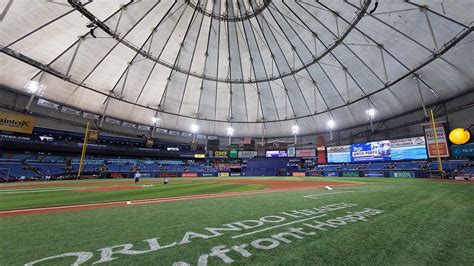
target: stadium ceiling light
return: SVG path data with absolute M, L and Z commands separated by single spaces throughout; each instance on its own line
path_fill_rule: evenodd
M 367 116 L 367 117 L 369 120 L 373 120 L 375 116 L 376 110 L 372 108 L 365 111 L 365 112 Z
M 327 124 L 328 128 L 330 129 L 334 129 L 335 125 L 335 121 L 332 119 L 328 121 Z
M 38 83 L 40 82 L 34 80 L 30 80 L 25 86 L 25 89 L 32 94 L 35 94 L 45 89 L 47 87 L 43 84 Z
M 155 125 L 161 121 L 162 120 L 158 117 L 153 117 L 151 118 L 153 125 Z
M 292 132 L 294 135 L 298 134 L 299 130 L 299 126 L 297 125 L 293 125 L 292 128 Z
M 193 124 L 192 123 L 191 128 L 192 133 L 196 133 L 199 129 L 199 126 L 195 124 Z
M 228 127 L 227 130 L 227 135 L 229 136 L 233 136 L 234 132 L 234 129 L 232 127 Z

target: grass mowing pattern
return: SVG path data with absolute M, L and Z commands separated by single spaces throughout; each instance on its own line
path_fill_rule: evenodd
M 204 194 L 223 192 L 235 192 L 262 189 L 262 185 L 242 184 L 216 183 L 201 183 L 189 181 L 191 182 L 172 182 L 165 186 L 159 183 L 155 183 L 153 187 L 141 187 L 137 189 L 89 192 L 81 191 L 70 191 L 92 186 L 84 183 L 84 187 L 70 186 L 71 190 L 67 190 L 53 191 L 56 189 L 63 189 L 66 187 L 55 188 L 57 187 L 37 188 L 41 192 L 39 193 L 28 190 L 23 191 L 19 188 L 17 193 L 12 193 L 13 189 L 9 189 L 2 193 L 0 189 L 0 210 L 18 209 L 23 208 L 43 207 L 89 203 L 119 201 L 167 197 L 187 195 Z M 147 184 L 146 181 L 140 184 Z
M 275 249 L 264 251 L 249 247 L 252 256 L 246 259 L 234 251 L 227 254 L 238 264 L 266 265 L 361 264 L 384 264 L 409 265 L 430 264 L 471 265 L 474 260 L 474 224 L 474 185 L 441 184 L 426 180 L 398 179 L 370 179 L 369 185 L 337 189 L 331 192 L 350 191 L 354 192 L 321 196 L 317 199 L 304 198 L 310 194 L 325 194 L 330 192 L 324 190 L 298 191 L 190 201 L 153 204 L 31 216 L 15 217 L 0 219 L 0 234 L 2 238 L 0 245 L 0 261 L 2 265 L 21 264 L 45 257 L 69 252 L 82 251 L 94 251 L 94 257 L 85 264 L 91 264 L 99 259 L 99 248 L 128 243 L 134 244 L 134 250 L 147 249 L 142 240 L 157 237 L 162 245 L 181 240 L 186 231 L 203 232 L 204 227 L 217 227 L 223 224 L 277 214 L 284 211 L 317 207 L 328 204 L 344 202 L 359 204 L 349 211 L 360 210 L 367 207 L 385 210 L 384 214 L 370 218 L 368 222 L 360 222 L 337 228 L 300 240 L 291 239 L 292 243 L 283 243 Z M 284 232 L 289 226 L 236 239 L 228 237 L 239 233 L 230 232 L 224 236 L 208 239 L 193 239 L 192 243 L 136 256 L 117 254 L 117 260 L 108 263 L 114 265 L 170 265 L 180 260 L 196 266 L 199 255 L 209 253 L 211 248 L 220 245 L 232 246 L 250 242 L 256 239 L 269 237 L 275 233 Z M 48 261 L 47 265 L 73 263 L 71 259 Z M 330 213 L 330 218 L 346 214 L 346 209 Z M 222 264 L 221 260 L 214 257 L 208 259 L 210 265 Z M 297 223 L 294 227 L 304 227 Z

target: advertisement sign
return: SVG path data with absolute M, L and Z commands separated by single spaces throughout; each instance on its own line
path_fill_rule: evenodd
M 322 135 L 318 135 L 317 140 L 317 160 L 318 164 L 325 164 L 327 163 L 326 156 L 326 149 L 325 145 L 324 136 Z
M 13 114 L 0 112 L 0 131 L 6 131 L 17 132 L 21 133 L 32 134 L 33 129 L 35 125 L 35 118 L 31 116 Z
M 214 156 L 212 157 L 217 158 L 228 158 L 228 156 L 229 152 L 227 151 L 214 151 Z
M 151 127 L 149 126 L 138 125 L 138 130 L 143 131 L 150 131 L 151 129 Z
M 405 171 L 401 172 L 391 172 L 390 175 L 392 177 L 409 178 L 415 178 L 415 172 Z
M 60 105 L 54 103 L 40 98 L 39 100 L 38 98 L 37 104 L 41 106 L 53 109 L 59 110 L 60 106 Z
M 200 176 L 205 177 L 213 177 L 217 175 L 214 173 L 200 173 Z
M 448 145 L 444 127 L 444 123 L 435 123 L 436 130 L 439 150 L 439 155 L 441 157 L 449 157 Z M 430 124 L 425 124 L 424 127 L 426 141 L 427 145 L 428 153 L 429 158 L 436 158 L 438 155 L 437 153 L 436 142 L 434 134 L 433 126 Z
M 350 146 L 351 162 L 377 161 L 387 161 L 391 160 L 390 141 L 379 141 L 377 142 L 373 142 L 362 144 L 353 144 Z
M 346 172 L 342 172 L 342 177 L 360 177 L 360 173 L 357 171 L 344 171 Z
M 228 172 L 219 172 L 218 175 L 220 177 L 229 177 L 230 176 Z
M 146 146 L 148 147 L 152 147 L 154 145 L 154 141 L 153 138 L 148 138 L 146 141 Z
M 98 140 L 99 136 L 99 131 L 95 130 L 90 130 L 89 133 L 89 140 L 94 141 Z
M 293 146 L 289 146 L 287 150 L 288 152 L 288 157 L 295 157 L 295 147 Z
M 61 108 L 61 112 L 63 113 L 79 116 L 81 115 L 81 111 L 70 108 L 64 106 Z
M 113 118 L 107 117 L 105 119 L 105 123 L 110 124 L 120 125 L 121 123 L 121 121 Z
M 332 177 L 338 177 L 339 176 L 339 172 L 325 172 L 325 176 Z
M 238 150 L 236 149 L 232 149 L 231 151 L 230 149 L 229 156 L 231 158 L 238 158 Z
M 288 155 L 287 150 L 280 150 L 278 151 L 266 151 L 266 157 L 271 157 L 275 158 L 284 157 L 288 157 Z
M 275 140 L 270 142 L 265 143 L 265 149 L 268 150 L 277 150 L 275 149 L 282 150 L 287 150 L 288 148 L 288 146 L 286 142 L 282 141 Z
M 83 118 L 89 119 L 98 120 L 100 116 L 95 114 L 84 112 L 83 113 Z
M 137 126 L 137 125 L 132 123 L 126 122 L 122 122 L 122 126 L 126 128 L 136 128 Z
M 198 173 L 192 172 L 183 172 L 182 175 L 182 177 L 188 177 L 186 178 L 193 177 L 198 177 Z
M 176 173 L 159 173 L 159 177 L 178 177 L 178 174 Z
M 451 148 L 451 152 L 452 156 L 457 157 L 474 157 L 474 143 L 466 143 L 468 144 L 460 145 L 452 145 Z
M 302 177 L 306 176 L 306 173 L 304 172 L 294 172 L 293 171 L 292 176 Z
M 323 176 L 322 172 L 318 171 L 309 171 L 308 174 L 308 176 L 319 176 L 319 177 Z
M 376 171 L 370 171 L 368 172 L 367 172 L 366 176 L 371 177 L 384 177 L 384 172 Z
M 316 157 L 316 151 L 313 149 L 305 149 L 301 150 L 296 150 L 296 157 Z
M 194 154 L 194 158 L 205 158 L 205 154 Z
M 426 143 L 425 139 L 422 135 L 421 137 L 409 138 L 393 140 L 390 140 L 391 158 L 393 160 L 416 160 L 420 159 L 422 160 L 427 159 L 426 147 Z
M 257 157 L 257 151 L 239 151 L 238 154 L 238 158 L 252 158 Z
M 346 146 L 341 146 L 327 147 L 327 152 L 328 162 L 331 163 L 336 163 L 351 162 L 350 147 L 349 145 L 344 145 Z

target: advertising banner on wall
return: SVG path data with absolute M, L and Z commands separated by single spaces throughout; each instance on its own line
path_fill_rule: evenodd
M 379 141 L 377 142 L 373 142 L 361 144 L 354 144 L 350 145 L 351 155 L 351 162 L 378 161 L 387 161 L 391 160 L 390 141 Z
M 474 143 L 466 143 L 468 144 L 458 145 L 452 145 L 451 148 L 451 152 L 452 156 L 457 157 L 474 157 Z
M 306 173 L 304 172 L 294 172 L 293 171 L 292 176 L 301 177 L 307 176 L 306 175 Z
M 296 150 L 296 157 L 308 158 L 309 157 L 316 157 L 316 153 L 315 149 L 303 149 L 299 150 Z
M 6 113 L 0 112 L 0 131 L 7 131 L 31 134 L 35 125 L 35 118 L 31 116 L 11 114 L 12 113 Z
M 146 146 L 148 147 L 152 147 L 154 144 L 154 139 L 152 138 L 147 138 L 146 142 Z
M 238 158 L 252 158 L 257 157 L 257 151 L 239 151 L 238 154 Z
M 228 158 L 229 156 L 229 152 L 227 151 L 214 151 L 214 156 L 212 157 L 217 158 Z
M 83 118 L 89 119 L 98 120 L 100 116 L 95 114 L 84 112 L 83 113 Z
M 151 127 L 149 126 L 138 125 L 138 130 L 143 131 L 150 131 L 151 129 Z
M 121 123 L 121 121 L 113 118 L 107 117 L 105 117 L 105 123 L 110 124 L 120 125 Z
M 326 149 L 325 145 L 324 136 L 322 135 L 318 135 L 317 140 L 317 152 L 318 162 L 319 164 L 323 164 L 327 163 L 326 158 Z
M 97 141 L 99 137 L 99 131 L 95 130 L 90 130 L 89 133 L 89 140 L 93 141 Z
M 435 123 L 438 144 L 439 150 L 439 157 L 449 157 L 449 153 L 447 140 L 445 131 L 444 127 L 444 123 L 440 122 Z M 436 145 L 436 140 L 434 134 L 433 126 L 430 124 L 425 124 L 424 127 L 425 135 L 427 146 L 428 154 L 429 158 L 434 158 L 438 157 Z
M 39 98 L 37 102 L 38 105 L 49 108 L 58 110 L 60 109 L 60 105 L 43 99 Z
M 266 151 L 266 157 L 271 157 L 275 158 L 284 157 L 288 157 L 288 155 L 287 150 L 279 150 L 277 151 Z
M 238 158 L 238 150 L 236 149 L 231 149 L 229 153 L 229 157 L 232 158 Z
M 181 176 L 184 177 L 188 177 L 186 178 L 193 177 L 198 177 L 198 173 L 194 172 L 183 172 Z
M 265 143 L 265 149 L 268 150 L 287 150 L 288 148 L 288 147 L 287 143 L 283 141 L 279 141 L 275 140 L 276 141 L 270 141 L 272 142 Z
M 295 152 L 295 147 L 293 146 L 288 146 L 288 150 L 287 148 L 288 153 L 288 157 L 295 157 L 296 153 Z
M 126 122 L 122 122 L 122 126 L 126 128 L 136 128 L 137 126 L 137 125 L 132 123 Z
M 81 115 L 81 111 L 70 108 L 64 106 L 61 108 L 61 112 L 63 113 L 79 116 Z

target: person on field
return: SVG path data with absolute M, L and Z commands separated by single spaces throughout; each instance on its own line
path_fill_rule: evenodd
M 135 184 L 138 184 L 139 182 L 139 178 L 140 180 L 141 174 L 138 172 L 140 171 L 136 171 L 134 176 L 134 180 Z
M 166 185 L 168 184 L 168 179 L 166 176 L 163 180 L 163 184 Z

